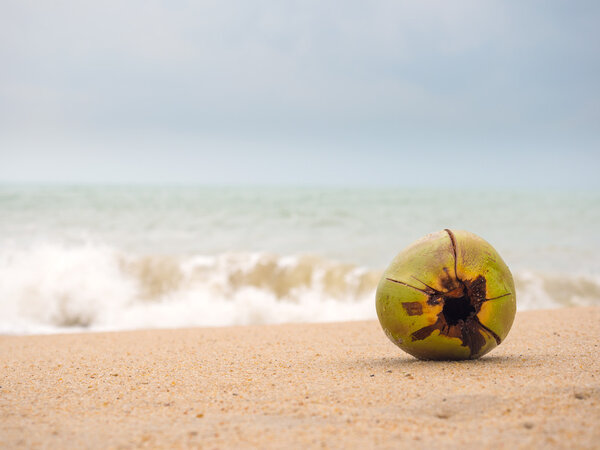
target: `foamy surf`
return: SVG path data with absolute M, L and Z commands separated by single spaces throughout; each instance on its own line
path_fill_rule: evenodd
M 290 322 L 322 322 L 375 319 L 374 294 L 382 272 L 313 255 L 295 255 L 281 256 L 269 253 L 228 253 L 187 257 L 167 255 L 140 256 L 106 245 L 94 243 L 69 245 L 45 242 L 26 248 L 6 248 L 0 251 L 0 333 L 16 334 L 138 329 L 285 323 Z M 518 306 L 519 310 L 597 304 L 600 297 L 600 280 L 591 276 L 557 275 L 528 271 L 515 273 Z

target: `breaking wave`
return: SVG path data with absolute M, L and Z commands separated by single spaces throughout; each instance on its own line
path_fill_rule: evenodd
M 267 253 L 230 253 L 184 257 L 164 255 L 132 255 L 109 246 L 97 244 L 74 245 L 43 243 L 24 249 L 0 249 L 0 333 L 46 333 L 88 330 L 118 330 L 142 328 L 171 328 L 195 326 L 214 326 L 298 322 L 318 322 L 375 319 L 374 293 L 382 271 L 334 261 L 313 255 L 280 256 Z M 556 275 L 526 271 L 515 273 L 518 306 L 519 310 L 581 305 L 600 305 L 600 279 L 594 276 Z

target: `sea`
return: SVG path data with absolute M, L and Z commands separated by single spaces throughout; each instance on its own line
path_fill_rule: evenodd
M 398 252 L 423 235 L 446 228 L 468 230 L 481 236 L 495 247 L 514 274 L 518 310 L 542 309 L 600 304 L 600 192 L 529 189 L 437 188 L 355 188 L 268 186 L 111 186 L 1 185 L 0 196 L 0 334 L 26 334 L 308 322 L 324 322 L 375 319 L 375 289 L 384 269 Z

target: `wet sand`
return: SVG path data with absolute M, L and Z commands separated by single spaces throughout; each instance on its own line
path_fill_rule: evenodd
M 599 448 L 600 433 L 600 308 L 574 308 L 520 313 L 506 341 L 480 360 L 459 362 L 424 362 L 405 354 L 386 339 L 377 322 L 284 325 L 18 337 L 0 336 L 0 448 L 81 448 L 176 447 L 229 448 L 247 447 L 418 448 Z

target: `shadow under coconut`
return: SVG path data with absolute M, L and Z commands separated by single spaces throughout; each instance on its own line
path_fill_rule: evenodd
M 520 355 L 486 355 L 478 359 L 458 360 L 421 360 L 408 355 L 403 355 L 398 357 L 364 358 L 354 360 L 350 365 L 356 368 L 361 368 L 398 369 L 412 367 L 425 366 L 429 367 L 436 366 L 447 366 L 458 367 L 456 366 L 485 368 L 517 367 L 528 364 L 532 361 L 540 359 L 538 356 Z

